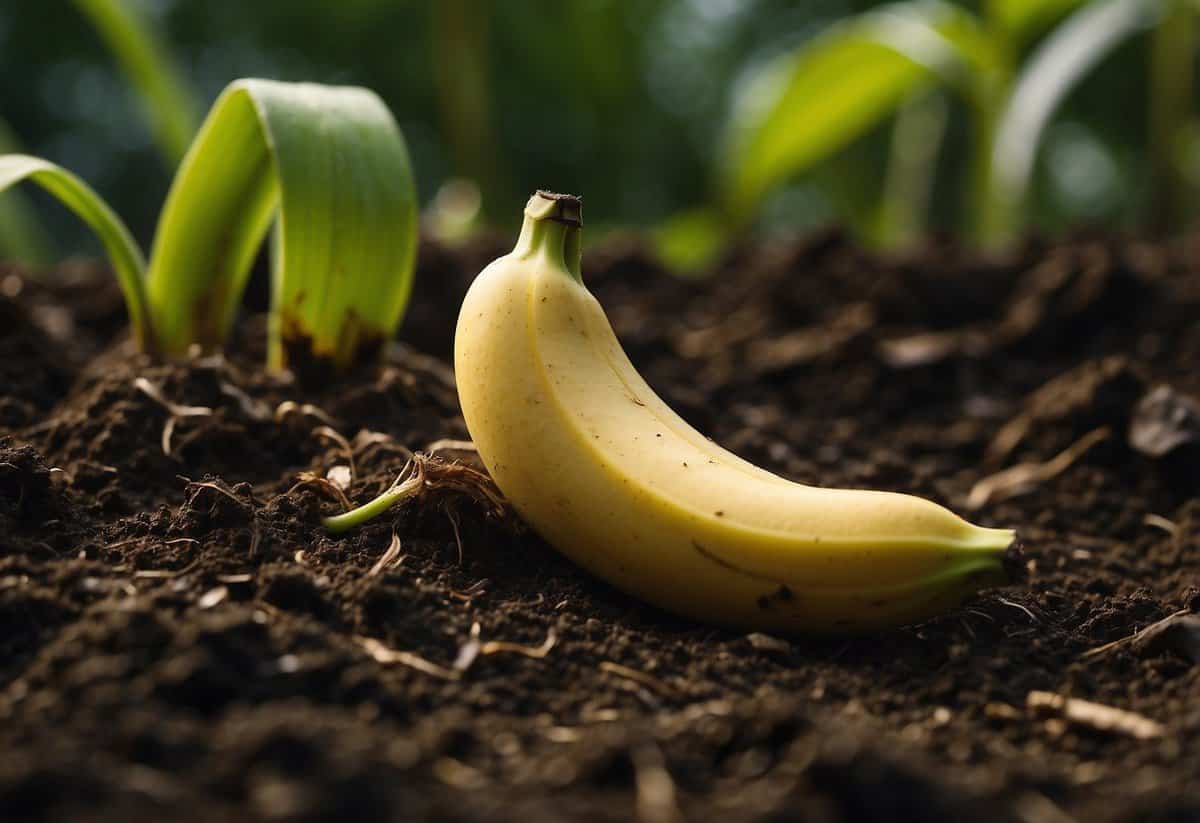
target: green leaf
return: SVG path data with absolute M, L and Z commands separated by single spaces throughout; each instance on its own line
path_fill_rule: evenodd
M 16 260 L 32 267 L 42 266 L 48 261 L 50 244 L 29 201 L 19 190 L 9 190 L 0 196 L 0 257 Z M 20 143 L 4 120 L 0 118 L 0 154 L 21 152 Z
M 160 345 L 168 353 L 182 352 L 192 343 L 219 345 L 228 334 L 253 258 L 272 219 L 276 217 L 269 361 L 276 368 L 305 357 L 342 369 L 380 346 L 392 334 L 408 301 L 416 250 L 417 202 L 410 161 L 403 137 L 383 101 L 366 89 L 243 79 L 230 85 L 218 99 L 179 169 L 161 215 L 151 259 L 147 292 Z
M 182 158 L 196 129 L 198 108 L 194 96 L 180 77 L 168 50 L 146 23 L 138 17 L 128 2 L 121 0 L 73 0 L 76 6 L 90 21 L 138 93 L 150 118 L 155 139 L 163 155 L 172 167 Z
M 976 74 L 989 70 L 995 59 L 971 16 L 944 3 L 912 2 L 886 7 L 839 25 L 804 46 L 767 66 L 749 85 L 735 107 L 724 170 L 723 191 L 727 204 L 738 220 L 745 220 L 767 192 L 787 179 L 814 166 L 878 124 L 921 88 L 938 85 L 960 87 L 970 93 Z
M 674 213 L 651 231 L 651 242 L 658 259 L 676 274 L 687 276 L 697 276 L 706 272 L 726 249 L 729 238 L 727 222 L 717 211 L 705 208 L 696 208 Z
M 1003 31 L 1014 41 L 1021 42 L 1028 39 L 1082 5 L 1086 4 L 1089 0 L 987 0 L 986 13 L 989 22 Z
M 48 258 L 42 231 L 30 204 L 19 192 L 10 191 L 0 196 L 0 259 L 6 258 L 33 267 L 44 265 Z
M 1016 211 L 1024 201 L 1032 178 L 1037 150 L 1045 128 L 1054 112 L 1065 97 L 1091 69 L 1119 44 L 1153 23 L 1159 4 L 1153 0 L 1105 0 L 1087 6 L 1074 14 L 1039 45 L 1020 76 L 999 121 L 992 159 L 993 191 L 1004 209 Z
M 90 187 L 76 176 L 54 164 L 36 157 L 19 154 L 0 155 L 0 192 L 25 180 L 36 183 L 53 195 L 89 225 L 101 241 L 115 271 L 126 301 L 134 338 L 145 348 L 151 343 L 152 337 L 147 315 L 147 303 L 143 280 L 145 264 L 141 250 L 122 221 Z

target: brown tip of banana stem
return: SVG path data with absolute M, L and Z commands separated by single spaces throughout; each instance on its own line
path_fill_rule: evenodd
M 1022 542 L 1019 536 L 1016 536 L 1005 552 L 1003 559 L 1003 567 L 1010 583 L 1024 582 L 1028 577 L 1028 569 Z
M 574 195 L 552 192 L 544 190 L 537 190 L 531 199 L 526 211 L 537 203 L 538 218 L 552 220 L 570 226 L 582 228 L 582 198 Z

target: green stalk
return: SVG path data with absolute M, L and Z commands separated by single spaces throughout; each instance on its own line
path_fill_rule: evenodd
M 943 96 L 937 92 L 917 96 L 905 103 L 899 110 L 893 127 L 892 138 L 876 229 L 878 243 L 881 248 L 896 250 L 912 246 L 926 231 L 939 151 L 943 142 L 948 116 L 948 107 Z
M 33 267 L 43 266 L 48 261 L 50 243 L 36 216 L 31 203 L 19 192 L 14 190 L 0 195 L 0 257 L 18 261 Z M 5 121 L 0 117 L 0 154 L 21 152 L 20 142 Z
M 193 96 L 182 79 L 164 44 L 128 3 L 121 0 L 73 0 L 76 7 L 90 21 L 136 90 L 151 121 L 153 133 L 162 155 L 173 168 L 182 158 L 196 129 L 198 108 Z
M 996 175 L 995 158 L 999 125 L 1013 84 L 1015 59 L 1012 44 L 997 33 L 995 60 L 990 71 L 979 75 L 973 85 L 968 101 L 972 114 L 972 141 L 968 182 L 973 223 L 969 228 L 971 238 L 978 247 L 988 251 L 1002 248 L 1011 241 L 1017 230 L 1019 211 L 1006 196 Z
M 503 200 L 503 161 L 494 136 L 492 65 L 490 50 L 491 6 L 471 0 L 439 0 L 432 5 L 433 67 L 437 106 L 449 146 L 454 174 L 476 182 L 484 197 L 483 211 Z
M 1151 200 L 1149 222 L 1153 230 L 1166 233 L 1179 228 L 1187 217 L 1190 186 L 1183 168 L 1182 145 L 1192 113 L 1194 54 L 1197 43 L 1197 11 L 1188 4 L 1175 0 L 1168 4 L 1166 11 L 1152 32 L 1150 50 L 1150 127 L 1149 143 Z
M 32 156 L 17 154 L 0 155 L 0 192 L 20 182 L 27 180 L 37 184 L 52 194 L 93 229 L 103 245 L 115 272 L 127 306 L 133 338 L 142 349 L 153 349 L 154 337 L 143 279 L 145 263 L 141 250 L 123 222 L 88 185 L 71 173 L 52 163 Z
M 322 518 L 322 523 L 326 529 L 332 533 L 340 533 L 362 524 L 381 514 L 397 502 L 412 496 L 420 490 L 424 482 L 424 475 L 418 470 L 414 474 L 401 482 L 394 483 L 389 489 L 365 504 L 342 514 Z M 401 477 L 405 476 L 403 471 Z
M 1156 4 L 1145 0 L 1097 0 L 1081 7 L 1039 44 L 1017 79 L 1003 95 L 985 96 L 984 132 L 989 139 L 978 147 L 976 160 L 980 174 L 988 172 L 987 180 L 979 180 L 980 212 L 986 219 L 979 236 L 984 245 L 993 248 L 1011 239 L 1019 225 L 1018 219 L 1026 202 L 1035 170 L 1037 150 L 1044 132 L 1058 106 L 1095 65 L 1120 44 L 1153 23 Z

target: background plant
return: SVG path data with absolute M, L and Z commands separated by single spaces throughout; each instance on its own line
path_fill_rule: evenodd
M 869 228 L 878 241 L 907 242 L 924 227 L 915 206 L 927 203 L 933 165 L 926 159 L 941 142 L 943 117 L 932 118 L 927 100 L 949 93 L 958 97 L 968 117 L 971 143 L 962 229 L 980 245 L 994 247 L 1010 242 L 1020 230 L 1037 150 L 1050 115 L 1077 83 L 1116 45 L 1149 25 L 1160 4 L 1146 0 L 1102 0 L 1084 5 L 1076 0 L 989 0 L 980 16 L 952 4 L 920 0 L 888 6 L 848 20 L 764 67 L 748 84 L 731 119 L 731 135 L 720 182 L 721 205 L 736 223 L 749 220 L 771 190 L 833 155 L 885 119 L 895 118 L 890 162 L 877 198 L 880 205 Z M 1082 5 L 1033 49 L 1022 66 L 1022 48 L 1058 17 Z M 907 214 L 909 221 L 898 231 L 896 221 Z M 916 172 L 904 166 L 916 157 Z
M 563 4 L 475 4 L 466 24 L 459 3 L 295 0 L 202 4 L 163 0 L 119 0 L 170 45 L 182 79 L 200 101 L 209 102 L 232 77 L 254 75 L 368 85 L 401 117 L 427 204 L 451 180 L 476 182 L 482 221 L 508 225 L 509 204 L 545 184 L 586 192 L 594 226 L 650 226 L 713 199 L 714 154 L 739 91 L 757 67 L 820 38 L 830 27 L 884 6 L 869 0 L 741 0 L 608 0 Z M 0 112 L 17 131 L 26 149 L 74 169 L 108 195 L 141 241 L 148 241 L 169 180 L 141 102 L 93 27 L 67 2 L 61 14 L 26 14 L 13 0 L 0 3 Z M 959 230 L 970 221 L 964 199 L 973 153 L 972 114 L 962 93 L 928 87 L 771 192 L 757 211 L 760 226 L 793 231 L 831 220 L 849 221 L 870 238 L 910 237 L 922 228 Z M 1085 220 L 1131 226 L 1151 214 L 1154 158 L 1146 113 L 1152 37 L 1135 33 L 1085 76 L 1048 122 L 1023 209 L 1028 223 L 1053 232 Z M 964 0 L 949 5 L 978 20 L 998 20 L 1013 36 L 1014 59 L 1024 63 L 1073 4 Z M 35 207 L 55 241 L 67 249 L 91 249 L 78 227 L 34 195 Z M 920 161 L 901 167 L 888 161 L 904 143 L 930 145 L 903 135 L 942 131 L 939 150 L 924 160 L 933 173 L 922 173 Z M 883 180 L 892 192 L 915 192 L 929 202 L 928 218 L 902 224 L 921 210 L 893 208 L 903 196 L 887 196 L 889 219 L 877 210 Z M 692 219 L 698 227 L 712 239 L 713 220 Z M 906 181 L 932 180 L 924 195 Z

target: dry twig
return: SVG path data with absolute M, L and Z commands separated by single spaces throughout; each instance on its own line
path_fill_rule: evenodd
M 1181 609 L 1131 635 L 1108 643 L 1083 653 L 1081 657 L 1086 659 L 1102 655 L 1127 645 L 1137 650 L 1157 651 L 1165 647 L 1176 648 L 1195 661 L 1200 662 L 1200 617 L 1187 609 Z
M 979 480 L 970 491 L 966 503 L 969 509 L 978 509 L 990 502 L 997 502 L 1027 493 L 1062 473 L 1093 447 L 1111 436 L 1111 431 L 1107 426 L 1093 430 L 1048 461 L 1041 463 L 1021 463 Z
M 1043 691 L 1030 691 L 1027 697 L 1027 706 L 1032 710 L 1059 714 L 1067 721 L 1099 731 L 1126 735 L 1142 740 L 1161 737 L 1165 731 L 1162 724 L 1136 713 L 1092 702 Z
M 401 542 L 398 536 L 393 533 L 389 547 L 367 573 L 368 577 L 376 576 L 389 569 L 399 566 L 403 560 L 403 555 L 400 554 Z
M 611 661 L 602 661 L 599 665 L 600 670 L 638 683 L 662 694 L 670 694 L 672 690 L 665 682 L 651 675 Z
M 438 451 L 458 451 L 477 452 L 477 449 L 473 441 L 469 440 L 451 439 L 439 439 L 427 445 L 424 450 L 428 455 Z
M 506 641 L 488 641 L 481 646 L 480 654 L 489 655 L 501 653 L 513 653 L 536 659 L 544 659 L 557 643 L 557 636 L 553 628 L 549 628 L 544 642 L 538 646 L 528 646 Z
M 308 486 L 313 486 L 339 502 L 344 512 L 352 509 L 353 505 L 342 488 L 327 478 L 306 471 L 299 474 L 296 483 L 284 494 L 289 495 L 299 489 Z
M 160 445 L 164 454 L 170 456 L 172 452 L 171 447 L 171 440 L 178 421 L 183 418 L 189 417 L 212 416 L 213 412 L 212 408 L 201 406 L 188 406 L 175 403 L 166 398 L 161 388 L 144 377 L 136 377 L 133 382 L 134 387 L 158 403 L 167 411 L 169 416 L 164 425 L 161 436 Z
M 452 669 L 448 669 L 410 652 L 390 649 L 376 639 L 364 637 L 355 637 L 356 642 L 374 659 L 380 664 L 400 664 L 429 675 L 448 680 L 458 680 L 461 673 Z
M 276 408 L 273 415 L 275 422 L 282 422 L 292 414 L 298 414 L 305 417 L 311 417 L 331 427 L 336 425 L 335 420 L 320 408 L 310 403 L 299 404 L 294 401 L 288 400 L 280 403 Z

